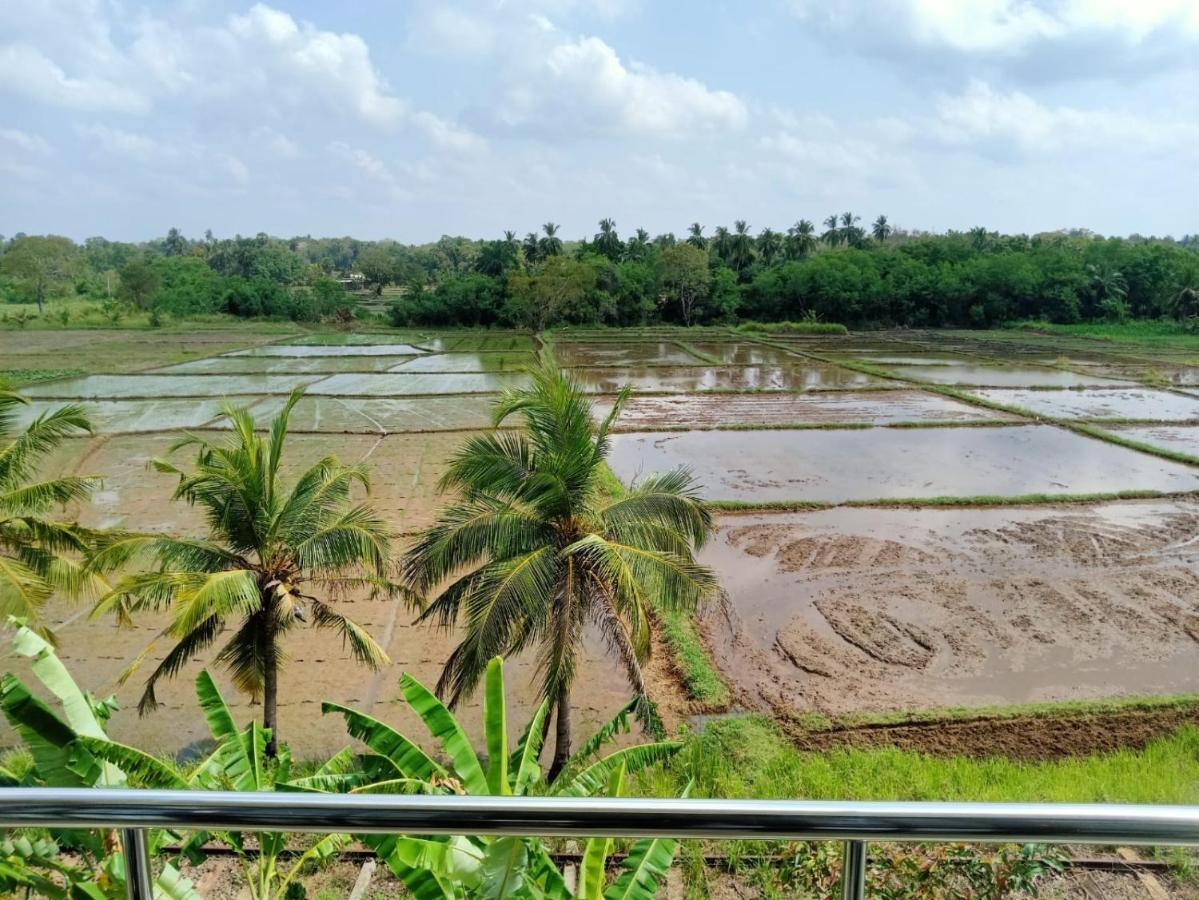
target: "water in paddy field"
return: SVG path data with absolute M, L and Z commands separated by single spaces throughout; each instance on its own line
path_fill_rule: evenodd
M 622 434 L 614 437 L 610 465 L 625 480 L 683 465 L 691 468 L 705 498 L 722 500 L 803 501 L 839 502 L 882 498 L 1089 493 L 1134 489 L 1178 491 L 1199 490 L 1199 470 L 1048 426 L 1016 425 L 1010 427 L 968 428 L 835 430 L 778 430 L 748 436 L 740 431 L 667 432 L 655 434 Z
M 754 710 L 852 712 L 1197 690 L 1192 655 L 1199 624 L 1191 546 L 1199 503 L 1178 497 L 1163 501 L 977 508 L 851 509 L 723 515 L 702 559 L 717 568 L 728 602 L 709 606 L 699 627 L 739 702 Z M 692 339 L 674 333 L 559 337 L 553 348 L 604 416 L 623 385 L 634 388 L 612 439 L 611 466 L 626 481 L 682 464 L 692 469 L 706 497 L 752 503 L 1078 494 L 1136 490 L 1175 492 L 1199 490 L 1199 469 L 836 363 L 850 359 L 933 382 L 964 386 L 969 395 L 1064 419 L 1137 419 L 1149 425 L 1104 424 L 1104 430 L 1154 446 L 1199 456 L 1199 396 L 1117 380 L 1157 369 L 1184 386 L 1195 370 L 1174 359 L 1168 367 L 1106 354 L 995 346 L 925 335 L 919 342 L 882 337 L 727 339 L 708 330 Z M 437 489 L 447 461 L 471 436 L 489 429 L 494 401 L 504 388 L 529 384 L 520 370 L 536 358 L 532 337 L 510 333 L 407 332 L 315 335 L 268 344 L 251 334 L 160 346 L 139 332 L 124 346 L 103 332 L 104 361 L 127 358 L 127 372 L 97 373 L 85 341 L 75 351 L 88 374 L 30 386 L 22 423 L 73 400 L 86 404 L 99 434 L 71 440 L 47 462 L 53 473 L 104 474 L 93 503 L 67 512 L 86 524 L 200 535 L 205 527 L 193 507 L 169 501 L 176 478 L 147 470 L 151 457 L 165 455 L 181 429 L 199 429 L 219 441 L 223 398 L 250 408 L 264 429 L 296 385 L 308 391 L 292 411 L 287 475 L 328 453 L 371 468 L 371 503 L 401 538 L 431 524 L 446 499 Z M 433 682 L 454 637 L 411 625 L 414 613 L 401 605 L 361 596 L 346 608 L 387 644 L 396 664 L 380 677 L 352 665 L 335 638 L 305 634 L 296 641 L 283 685 L 298 685 L 282 711 L 285 734 L 301 752 L 328 752 L 346 743 L 341 723 L 319 717 L 320 698 L 367 706 L 406 725 L 394 687 L 401 669 Z M 148 619 L 126 634 L 65 608 L 64 653 L 85 684 L 103 695 L 162 623 Z M 203 735 L 189 674 L 166 692 L 163 712 L 143 720 L 131 711 L 138 679 L 123 687 L 113 734 L 157 751 Z M 618 707 L 628 691 L 595 641 L 579 684 L 581 730 Z M 690 703 L 668 664 L 650 663 L 663 709 L 685 718 Z M 33 332 L 19 348 L 23 360 L 62 356 Z M 523 659 L 513 667 L 525 690 L 533 668 Z

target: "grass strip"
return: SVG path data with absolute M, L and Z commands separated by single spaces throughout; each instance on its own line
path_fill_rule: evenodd
M 655 611 L 655 617 L 659 623 L 663 640 L 670 652 L 672 661 L 690 697 L 708 711 L 726 710 L 731 703 L 731 694 L 727 684 L 713 664 L 710 655 L 699 634 L 694 618 L 687 613 L 659 609 Z
M 946 496 L 856 499 L 841 501 L 794 500 L 771 500 L 753 501 L 729 499 L 707 500 L 707 505 L 715 510 L 728 513 L 781 512 L 800 512 L 839 508 L 920 508 L 943 507 L 991 507 L 1048 504 L 1080 504 L 1128 500 L 1194 497 L 1199 491 L 1168 492 L 1135 489 L 1111 492 L 1083 493 L 1036 493 L 1008 496 L 998 495 Z
M 709 354 L 699 350 L 691 344 L 676 340 L 672 341 L 672 343 L 687 353 L 705 362 L 715 365 L 726 365 L 723 361 Z
M 1195 466 L 1199 466 L 1199 457 L 1167 448 L 1125 437 L 1117 433 L 1105 430 L 1094 425 L 1071 422 L 1060 422 L 1059 424 L 1077 433 L 1172 461 Z
M 1143 748 L 1041 762 L 1020 761 L 1003 758 L 933 757 L 918 752 L 887 747 L 866 749 L 840 748 L 819 752 L 797 750 L 775 724 L 762 715 L 710 722 L 703 733 L 690 735 L 680 753 L 666 766 L 647 771 L 638 778 L 638 789 L 653 796 L 677 796 L 689 779 L 695 778 L 693 796 L 712 797 L 880 800 L 1120 802 L 1137 803 L 1193 803 L 1199 801 L 1199 728 L 1188 725 L 1169 736 L 1153 740 Z
M 0 369 L 0 384 L 7 384 L 13 386 L 46 382 L 62 378 L 79 377 L 87 374 L 85 370 L 76 368 L 39 369 L 33 368 L 17 368 L 15 369 Z
M 1084 715 L 1101 715 L 1121 712 L 1199 708 L 1199 693 L 1154 695 L 1081 700 L 1049 701 L 1019 704 L 942 707 L 913 710 L 855 713 L 833 716 L 812 712 L 798 714 L 790 720 L 808 731 L 816 733 L 863 726 L 907 725 L 982 719 L 1039 718 L 1055 718 Z

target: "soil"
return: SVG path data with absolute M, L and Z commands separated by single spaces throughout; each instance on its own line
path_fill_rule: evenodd
M 816 711 L 834 716 L 853 713 L 1199 691 L 1199 585 L 1198 504 L 1181 501 L 998 509 L 839 509 L 785 515 L 725 517 L 702 559 L 716 569 L 729 598 L 702 622 L 715 659 L 744 706 L 788 715 Z M 949 744 L 1002 726 L 963 724 L 947 728 Z

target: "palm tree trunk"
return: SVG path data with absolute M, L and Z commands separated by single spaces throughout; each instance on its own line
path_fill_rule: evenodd
M 557 776 L 570 758 L 571 752 L 571 714 L 569 688 L 563 684 L 559 689 L 556 701 L 556 738 L 554 755 L 548 775 L 548 781 L 552 782 Z
M 266 755 L 270 758 L 275 758 L 277 754 L 277 683 L 278 665 L 275 636 L 273 634 L 268 636 L 264 650 L 263 708 L 263 726 L 270 731 L 270 737 L 265 749 Z

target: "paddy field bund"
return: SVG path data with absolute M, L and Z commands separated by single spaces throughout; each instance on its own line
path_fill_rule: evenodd
M 545 353 L 573 371 L 603 413 L 624 385 L 633 388 L 613 441 L 612 470 L 626 484 L 651 471 L 687 464 L 718 509 L 718 530 L 701 557 L 718 570 L 725 592 L 693 621 L 666 620 L 650 673 L 661 705 L 672 723 L 731 709 L 769 713 L 803 742 L 887 740 L 949 752 L 997 745 L 994 727 L 966 734 L 989 708 L 1199 693 L 1199 354 L 1024 333 L 896 332 L 814 336 L 752 335 L 717 328 L 553 332 L 538 335 L 490 331 L 270 334 L 250 325 L 196 332 L 74 331 L 0 333 L 0 354 L 11 369 L 77 369 L 85 373 L 27 385 L 29 419 L 67 402 L 84 403 L 98 428 L 94 437 L 70 439 L 50 462 L 56 473 L 103 474 L 105 484 L 78 514 L 90 525 L 189 533 L 203 526 L 191 509 L 169 499 L 175 481 L 146 467 L 150 458 L 165 454 L 181 430 L 216 431 L 223 398 L 249 407 L 264 425 L 295 387 L 306 392 L 292 415 L 291 460 L 298 468 L 327 453 L 370 464 L 372 502 L 402 535 L 430 524 L 440 502 L 435 488 L 447 457 L 469 433 L 490 427 L 490 405 L 500 390 L 526 382 L 522 369 Z M 407 727 L 396 686 L 400 670 L 432 683 L 455 637 L 411 624 L 413 613 L 398 602 L 349 597 L 347 611 L 383 642 L 394 664 L 376 675 L 354 666 L 334 637 L 297 630 L 282 678 L 280 725 L 297 754 L 324 755 L 345 743 L 340 725 L 319 715 L 322 699 L 358 706 Z M 187 677 L 160 690 L 164 708 L 141 720 L 133 709 L 141 682 L 116 682 L 162 625 L 146 619 L 123 631 L 74 607 L 55 610 L 62 653 L 80 682 L 100 694 L 115 690 L 123 708 L 113 719 L 113 736 L 158 752 L 174 752 L 203 734 Z M 1199 717 L 1194 705 L 1171 704 L 1127 727 L 1055 729 L 1032 742 L 1046 755 L 1141 742 Z M 575 692 L 583 731 L 621 705 L 628 690 L 597 644 Z M 935 739 L 912 737 L 927 709 L 963 708 Z M 532 660 L 518 660 L 509 682 L 519 704 L 530 704 Z M 144 665 L 169 649 L 162 641 Z

